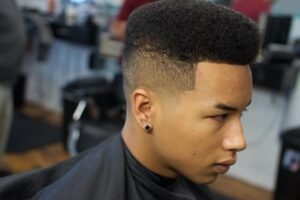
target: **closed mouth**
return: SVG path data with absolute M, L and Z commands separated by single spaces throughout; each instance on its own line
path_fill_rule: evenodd
M 230 159 L 220 162 L 216 163 L 213 167 L 214 171 L 219 174 L 223 174 L 227 172 L 230 168 L 231 165 L 235 164 L 236 160 L 234 159 Z

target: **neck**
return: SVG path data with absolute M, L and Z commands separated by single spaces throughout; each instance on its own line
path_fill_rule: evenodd
M 168 166 L 160 156 L 155 151 L 152 142 L 154 135 L 155 134 L 150 134 L 146 133 L 141 129 L 138 127 L 133 125 L 127 120 L 126 119 L 125 125 L 122 131 L 122 136 L 125 143 L 127 147 L 131 153 L 135 158 L 138 161 L 145 167 L 151 171 L 162 176 L 164 176 L 170 178 L 175 178 L 178 174 Z

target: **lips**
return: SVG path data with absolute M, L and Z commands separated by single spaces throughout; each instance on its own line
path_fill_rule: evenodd
M 231 159 L 229 160 L 228 160 L 221 162 L 218 163 L 213 166 L 213 170 L 217 173 L 219 174 L 223 174 L 227 172 L 230 168 L 230 166 L 234 164 L 237 161 L 232 159 Z
M 224 174 L 229 170 L 230 166 L 226 165 L 221 165 L 217 164 L 213 166 L 214 171 L 219 174 Z

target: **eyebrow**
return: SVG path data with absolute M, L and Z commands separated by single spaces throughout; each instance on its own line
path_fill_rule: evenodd
M 227 111 L 236 111 L 239 109 L 235 107 L 233 107 L 225 104 L 219 103 L 221 104 L 217 104 L 216 103 L 215 108 Z M 246 107 L 247 107 L 250 105 L 252 100 L 250 100 Z M 247 110 L 246 108 L 244 109 Z
M 215 105 L 215 108 L 227 111 L 237 111 L 238 109 L 234 107 L 224 104 L 219 104 Z

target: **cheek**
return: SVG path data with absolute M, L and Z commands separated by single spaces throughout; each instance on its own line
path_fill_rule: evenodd
M 214 155 L 214 151 L 218 148 L 220 140 L 214 132 L 215 128 L 212 127 L 209 123 L 204 120 L 202 121 L 193 119 L 187 115 L 186 116 L 176 117 L 171 117 L 166 120 L 162 121 L 159 128 L 159 132 L 156 139 L 155 144 L 157 151 L 166 159 L 171 160 L 175 162 L 181 162 L 182 165 L 196 165 L 199 167 L 206 159 L 210 158 L 210 155 Z
M 182 157 L 187 153 L 192 151 L 192 150 L 197 144 L 197 139 L 195 138 L 197 135 L 196 130 L 192 127 L 190 117 L 181 113 L 177 113 L 175 111 L 158 119 L 156 128 L 155 133 L 154 144 L 155 142 L 155 147 L 160 154 L 164 154 L 164 156 L 173 159 L 178 159 Z
M 170 105 L 166 105 L 164 112 L 156 114 L 155 128 L 155 135 L 153 143 L 157 153 L 159 155 L 165 160 L 187 167 L 193 167 L 198 168 L 206 165 L 214 159 L 216 152 L 219 148 L 220 139 L 217 132 L 219 128 L 216 123 L 199 115 L 199 113 L 195 113 L 194 109 L 190 106 L 180 106 L 169 108 L 170 110 L 165 109 Z M 180 109 L 184 107 L 186 109 Z

